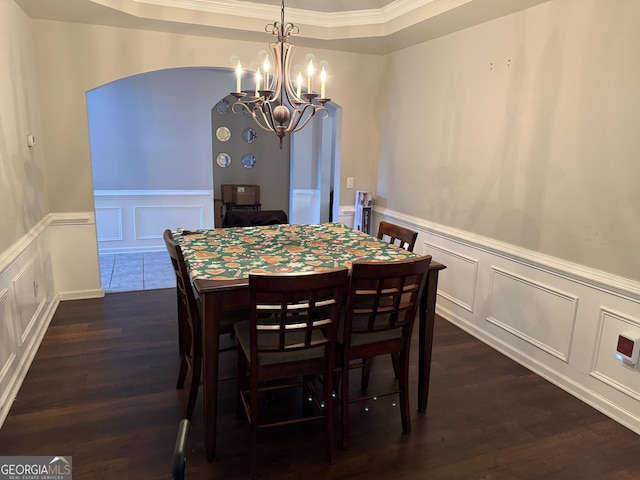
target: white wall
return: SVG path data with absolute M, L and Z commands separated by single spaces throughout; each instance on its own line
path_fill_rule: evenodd
M 228 93 L 224 85 L 233 81 L 231 72 L 199 68 L 187 68 L 158 71 L 128 77 L 88 91 L 87 98 L 94 190 L 211 190 L 213 184 L 211 111 L 216 103 Z
M 383 207 L 632 279 L 640 281 L 640 257 L 637 253 L 640 234 L 640 190 L 636 182 L 640 175 L 640 138 L 636 131 L 640 121 L 640 62 L 635 61 L 640 40 L 640 2 L 633 0 L 555 0 L 436 40 L 391 54 L 385 58 L 385 100 L 376 202 Z
M 230 59 L 234 54 L 244 59 L 255 57 L 271 39 L 265 34 L 265 43 L 247 42 L 100 26 L 37 20 L 33 22 L 38 70 L 38 85 L 42 111 L 43 139 L 47 147 L 49 199 L 52 212 L 79 212 L 92 210 L 93 203 L 91 169 L 85 96 L 86 92 L 109 82 L 140 73 L 170 68 L 189 67 L 220 67 L 232 69 Z M 380 78 L 382 57 L 317 50 L 311 50 L 314 55 L 329 62 L 332 78 L 330 94 L 343 108 L 342 173 L 357 177 L 356 184 L 370 190 L 375 185 L 377 140 L 373 132 L 378 131 L 378 103 L 367 101 L 371 98 L 379 98 L 379 85 L 377 81 L 361 85 L 362 72 L 368 72 L 369 78 Z M 300 47 L 295 54 L 297 59 L 303 58 L 308 50 Z M 227 87 L 228 92 L 235 87 L 231 82 Z
M 0 254 L 19 240 L 45 217 L 48 212 L 44 147 L 42 139 L 38 93 L 36 86 L 36 74 L 34 48 L 32 38 L 32 23 L 13 1 L 2 1 L 0 5 L 0 226 Z M 27 145 L 27 134 L 35 135 L 36 145 L 30 149 Z
M 35 83 L 36 73 L 30 21 L 13 1 L 0 2 L 0 398 L 0 426 L 6 416 L 25 376 L 58 303 L 54 284 L 50 246 L 44 148 L 42 142 L 38 96 Z M 27 146 L 27 134 L 34 134 L 37 142 L 32 148 Z
M 640 337 L 640 208 L 640 162 L 640 138 L 636 131 L 640 121 L 640 64 L 636 48 L 640 43 L 640 2 L 629 0 L 554 0 L 524 11 L 388 55 L 385 59 L 384 109 L 376 195 L 377 219 L 384 218 L 413 227 L 420 232 L 416 251 L 430 255 L 448 267 L 442 272 L 437 307 L 438 313 L 534 371 L 640 433 L 640 367 L 626 368 L 614 356 L 618 334 L 629 331 Z

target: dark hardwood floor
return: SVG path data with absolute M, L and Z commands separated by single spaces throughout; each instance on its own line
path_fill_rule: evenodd
M 308 424 L 264 431 L 259 444 L 262 479 L 640 479 L 640 437 L 443 320 L 436 319 L 430 400 L 427 414 L 415 412 L 416 382 L 412 382 L 412 434 L 402 436 L 399 412 L 392 397 L 352 406 L 350 450 L 338 450 L 338 464 L 325 464 L 322 425 Z M 170 478 L 171 457 L 178 425 L 184 411 L 188 390 L 175 390 L 178 363 L 174 289 L 111 294 L 102 299 L 71 301 L 61 303 L 0 434 L 0 455 L 72 455 L 74 479 L 141 479 Z M 245 421 L 235 419 L 234 381 L 221 383 L 217 460 L 209 465 L 203 455 L 202 399 L 200 394 L 188 443 L 187 478 L 224 480 L 248 477 L 248 428 Z M 390 361 L 382 357 L 374 366 L 370 387 L 390 381 Z M 235 365 L 235 352 L 223 353 L 222 367 L 231 373 Z M 287 405 L 288 397 L 273 395 L 272 405 Z M 411 377 L 416 377 L 415 360 Z

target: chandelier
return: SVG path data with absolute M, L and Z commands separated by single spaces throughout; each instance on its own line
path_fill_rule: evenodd
M 291 60 L 295 46 L 288 41 L 290 35 L 299 33 L 299 28 L 291 23 L 284 23 L 284 0 L 281 1 L 281 20 L 265 26 L 265 31 L 277 37 L 277 42 L 269 44 L 274 64 L 274 70 L 272 76 L 268 54 L 265 59 L 262 69 L 258 68 L 255 75 L 255 89 L 243 92 L 241 88 L 242 66 L 239 59 L 236 68 L 236 91 L 230 94 L 236 98 L 233 108 L 234 112 L 243 111 L 250 115 L 261 129 L 275 133 L 279 138 L 281 148 L 286 134 L 299 131 L 305 127 L 317 112 L 322 112 L 322 118 L 327 118 L 329 113 L 325 105 L 330 99 L 326 97 L 326 73 L 323 66 L 320 76 L 320 94 L 313 93 L 314 67 L 311 59 L 307 69 L 307 79 L 306 92 L 302 93 L 303 73 L 298 73 L 295 89 L 290 76 Z

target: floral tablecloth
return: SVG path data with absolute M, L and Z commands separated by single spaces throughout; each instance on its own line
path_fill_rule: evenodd
M 192 231 L 176 231 L 172 233 L 177 244 L 181 246 L 192 279 L 225 280 L 247 278 L 250 272 L 270 273 L 320 271 L 344 266 L 349 268 L 354 260 L 377 261 L 390 261 L 410 258 L 417 255 L 339 223 L 327 223 L 316 225 L 277 225 Z

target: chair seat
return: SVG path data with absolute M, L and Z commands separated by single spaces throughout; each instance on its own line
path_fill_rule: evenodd
M 402 338 L 402 331 L 401 327 L 396 329 L 358 333 L 352 332 L 351 337 L 351 346 L 353 347 L 385 341 Z M 337 342 L 340 346 L 344 344 L 344 318 L 340 323 L 337 338 Z M 354 322 L 354 330 L 355 328 L 357 322 Z
M 325 352 L 324 344 L 316 348 L 310 348 L 280 352 L 260 352 L 257 357 L 258 365 L 261 366 L 278 364 L 324 358 Z M 243 321 L 235 324 L 236 337 L 239 345 L 249 361 L 251 357 L 250 346 L 250 321 Z M 260 332 L 258 335 L 258 343 L 261 345 L 277 345 L 278 335 L 266 332 Z M 291 345 L 304 342 L 304 335 L 301 333 L 296 333 L 288 336 L 287 343 Z M 312 341 L 322 341 L 324 338 L 319 331 L 314 331 L 312 335 Z

